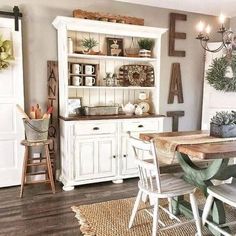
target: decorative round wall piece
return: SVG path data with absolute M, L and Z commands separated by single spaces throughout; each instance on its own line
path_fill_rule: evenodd
M 135 65 L 124 65 L 120 67 L 119 72 L 119 79 L 120 79 L 123 86 L 134 86 L 149 87 L 153 87 L 154 85 L 154 68 L 150 65 L 139 65 L 133 64 Z
M 207 72 L 206 79 L 210 85 L 214 87 L 217 90 L 228 92 L 236 92 L 236 56 L 232 56 L 232 58 L 230 59 L 223 57 L 214 59 L 208 71 Z

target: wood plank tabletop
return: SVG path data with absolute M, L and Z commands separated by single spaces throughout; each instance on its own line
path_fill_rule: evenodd
M 183 153 L 193 157 L 196 157 L 203 160 L 219 159 L 223 159 L 236 157 L 236 141 L 232 141 L 230 142 L 214 143 L 206 144 L 202 144 L 184 145 L 180 145 L 177 147 L 177 151 L 181 153 Z
M 236 137 L 228 138 L 220 138 L 214 137 L 209 135 L 209 131 L 203 131 L 197 130 L 199 131 L 172 132 L 158 133 L 144 133 L 140 134 L 140 138 L 144 140 L 149 140 L 153 139 L 155 142 L 159 153 L 169 158 L 173 157 L 175 152 L 177 151 L 202 160 L 207 160 L 227 158 L 231 158 L 236 157 Z

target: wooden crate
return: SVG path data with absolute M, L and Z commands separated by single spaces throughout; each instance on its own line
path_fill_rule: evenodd
M 132 17 L 117 15 L 113 15 L 106 13 L 92 12 L 84 11 L 80 9 L 77 9 L 73 11 L 73 17 L 85 19 L 96 20 L 113 22 L 118 23 L 122 23 L 136 25 L 144 25 L 144 19 L 140 18 Z

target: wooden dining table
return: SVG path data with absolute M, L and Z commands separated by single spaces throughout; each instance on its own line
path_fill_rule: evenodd
M 175 132 L 147 134 L 141 134 L 139 138 L 146 140 L 154 139 L 157 149 L 163 153 L 167 153 L 166 158 L 176 158 L 184 173 L 183 178 L 188 182 L 194 185 L 200 189 L 207 198 L 207 187 L 213 185 L 215 180 L 223 181 L 233 177 L 233 182 L 236 177 L 236 164 L 231 163 L 230 159 L 236 157 L 236 138 L 229 138 L 227 139 L 211 137 L 207 131 L 193 131 L 191 132 Z M 174 215 L 183 214 L 189 217 L 192 216 L 191 206 L 183 197 L 180 197 L 173 199 L 172 204 Z M 226 216 L 224 206 L 222 202 L 218 200 L 215 200 L 211 214 L 212 220 L 217 224 L 224 224 L 226 221 Z M 195 160 L 200 160 L 209 161 L 208 165 L 204 167 L 200 167 Z M 213 229 L 209 228 L 214 235 L 221 235 Z M 199 208 L 199 214 L 203 213 Z

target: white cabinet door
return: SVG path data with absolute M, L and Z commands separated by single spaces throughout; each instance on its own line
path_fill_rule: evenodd
M 75 140 L 74 161 L 74 166 L 73 164 L 74 170 L 74 178 L 77 180 L 93 178 L 96 176 L 96 169 L 95 165 L 97 157 L 97 141 L 94 139 L 86 139 L 76 138 Z
M 117 163 L 116 139 L 112 137 L 104 138 L 85 138 L 79 137 L 75 139 L 74 168 L 74 176 L 76 180 L 86 180 L 86 179 L 90 180 L 94 178 L 98 178 L 114 176 L 116 175 L 116 161 Z
M 128 140 L 128 136 L 122 136 L 121 139 L 121 174 L 123 175 L 127 175 L 138 174 L 137 165 L 136 167 L 135 161 L 134 152 L 132 148 L 129 144 Z M 132 135 L 133 137 L 133 134 Z
M 19 31 L 15 31 L 14 27 L 14 19 L 4 18 L 0 17 L 0 35 L 2 35 L 4 39 L 9 39 L 13 41 L 13 50 L 15 59 L 7 69 L 0 71 L 0 141 L 0 187 L 19 185 L 21 180 L 21 175 L 23 156 L 23 147 L 20 146 L 20 142 L 24 137 L 23 123 L 16 110 L 16 105 L 17 103 L 24 107 L 23 75 L 22 56 L 22 45 L 21 20 L 19 23 Z
M 117 143 L 116 138 L 113 137 L 109 138 L 111 137 L 107 138 L 103 138 L 97 142 L 98 144 L 98 149 L 97 168 L 97 172 L 100 177 L 102 177 L 115 176 L 117 171 L 117 147 L 116 149 Z

